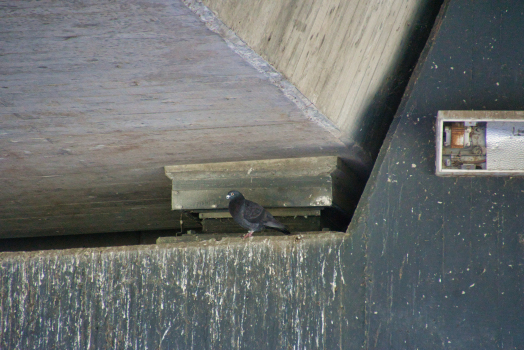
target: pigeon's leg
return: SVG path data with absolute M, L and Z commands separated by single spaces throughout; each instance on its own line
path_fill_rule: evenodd
M 249 231 L 246 235 L 244 235 L 243 239 L 248 238 L 253 236 L 251 235 L 255 232 L 253 230 Z

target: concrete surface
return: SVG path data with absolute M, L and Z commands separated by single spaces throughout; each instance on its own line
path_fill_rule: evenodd
M 209 30 L 199 17 L 179 0 L 96 1 L 27 1 L 0 1 L 0 4 L 0 183 L 0 238 L 32 236 L 173 229 L 179 227 L 179 219 L 170 210 L 171 186 L 163 171 L 165 165 L 336 154 L 346 147 L 319 120 L 309 116 L 264 74 L 258 71 L 232 50 L 219 35 Z
M 334 349 L 360 348 L 363 340 L 364 312 L 362 279 L 363 257 L 351 252 L 359 241 L 345 233 L 327 232 L 294 236 L 255 237 L 248 239 L 225 237 L 190 242 L 187 236 L 172 244 L 111 248 L 96 248 L 24 253 L 0 253 L 0 348 L 5 349 L 252 349 Z

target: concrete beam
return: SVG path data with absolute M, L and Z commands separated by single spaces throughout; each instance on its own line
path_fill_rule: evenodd
M 0 349 L 49 349 L 53 348 L 74 349 L 246 349 L 360 348 L 363 343 L 364 325 L 363 254 L 356 254 L 362 241 L 345 233 L 327 232 L 286 237 L 257 237 L 247 240 L 225 237 L 218 240 L 188 241 L 188 236 L 173 244 L 112 248 L 80 249 L 24 253 L 0 253 L 1 316 Z

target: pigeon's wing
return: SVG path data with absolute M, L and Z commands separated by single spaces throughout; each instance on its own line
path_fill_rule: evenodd
M 244 219 L 252 223 L 260 223 L 260 222 L 265 216 L 266 211 L 265 210 L 262 206 L 258 204 L 248 200 L 245 200 Z
M 244 205 L 245 205 L 243 219 L 252 224 L 253 224 L 256 229 L 260 230 L 264 227 L 269 227 L 277 230 L 282 232 L 286 234 L 290 234 L 289 230 L 282 224 L 275 219 L 270 213 L 257 203 L 252 202 L 248 200 L 245 200 Z
M 270 213 L 266 211 L 264 217 L 262 221 L 262 224 L 266 227 L 272 228 L 282 232 L 286 234 L 290 234 L 290 232 L 286 227 L 286 226 L 281 223 L 274 218 Z

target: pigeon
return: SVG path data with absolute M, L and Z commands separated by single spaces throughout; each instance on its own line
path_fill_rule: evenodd
M 233 190 L 227 194 L 226 199 L 230 199 L 229 206 L 229 211 L 235 222 L 241 226 L 249 230 L 249 231 L 243 238 L 251 237 L 254 232 L 262 231 L 263 229 L 268 228 L 274 229 L 289 235 L 290 233 L 285 226 L 276 220 L 274 218 L 271 214 L 260 205 L 254 202 L 245 199 L 239 191 Z

